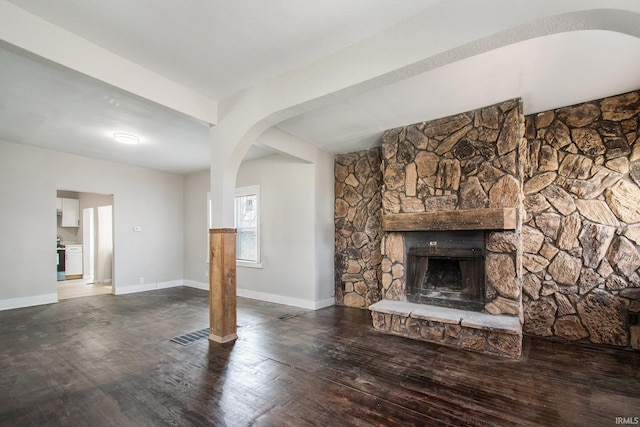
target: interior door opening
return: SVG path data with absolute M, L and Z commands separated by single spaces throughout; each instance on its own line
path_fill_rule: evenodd
M 114 293 L 114 286 L 113 279 L 114 275 L 113 258 L 114 247 L 113 230 L 113 195 L 107 195 L 92 193 L 58 190 L 56 211 L 57 223 L 58 256 L 57 291 L 59 300 L 78 297 Z
M 94 208 L 83 208 L 83 223 L 86 229 L 83 235 L 83 245 L 84 249 L 83 254 L 83 279 L 85 279 L 89 282 L 93 284 L 95 271 L 95 226 L 94 222 L 95 218 L 94 212 Z

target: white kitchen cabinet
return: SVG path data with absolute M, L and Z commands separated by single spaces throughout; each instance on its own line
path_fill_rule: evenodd
M 62 198 L 62 212 L 61 227 L 79 227 L 80 211 L 79 200 L 77 199 Z
M 66 257 L 65 268 L 65 272 L 68 279 L 70 275 L 71 276 L 82 276 L 83 272 L 83 245 L 66 245 L 65 249 Z

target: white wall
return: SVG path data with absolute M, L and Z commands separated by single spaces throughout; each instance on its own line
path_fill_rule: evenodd
M 77 228 L 76 244 L 82 244 L 85 230 L 85 225 L 83 219 L 83 210 L 86 208 L 96 208 L 100 206 L 113 206 L 113 196 L 111 195 L 88 193 L 77 193 L 76 197 L 79 199 L 80 209 L 80 227 Z M 58 227 L 58 234 L 62 230 Z M 97 209 L 95 213 L 97 216 Z
M 184 255 L 184 273 L 185 285 L 209 290 L 208 267 L 208 246 L 207 195 L 210 185 L 209 170 L 200 172 L 186 175 L 184 179 L 184 236 L 185 240 Z
M 114 261 L 116 294 L 183 284 L 183 176 L 159 172 L 0 141 L 0 210 L 3 216 L 0 225 L 0 309 L 3 309 L 56 301 L 56 260 L 54 256 L 56 231 L 55 203 L 57 189 L 63 189 L 114 195 Z M 142 226 L 143 232 L 133 232 L 133 225 Z M 145 283 L 139 284 L 142 276 Z
M 333 301 L 330 305 L 334 302 L 335 294 L 334 267 L 335 230 L 334 215 L 335 200 L 334 191 L 335 186 L 334 163 L 334 156 L 329 153 L 319 152 L 315 162 L 315 219 L 314 223 L 315 243 L 315 264 L 317 268 L 316 275 L 315 297 L 316 301 Z
M 261 269 L 256 268 L 238 267 L 237 276 L 238 295 L 280 303 L 316 309 L 333 304 L 333 162 L 326 160 L 332 156 L 321 154 L 322 160 L 315 163 L 308 163 L 277 155 L 245 162 L 240 167 L 236 181 L 238 187 L 261 185 Z

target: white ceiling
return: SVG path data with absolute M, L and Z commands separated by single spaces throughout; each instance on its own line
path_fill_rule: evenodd
M 319 1 L 277 0 L 67 0 L 63 2 L 46 0 L 9 0 L 21 8 L 161 75 L 214 99 L 221 99 L 289 70 L 301 66 L 360 41 L 437 3 L 442 0 L 402 0 L 401 8 L 396 1 L 380 0 L 325 0 Z
M 75 72 L 0 44 L 0 139 L 90 157 L 160 170 L 182 173 L 206 168 L 209 163 L 209 129 L 206 124 L 135 96 Z M 140 144 L 135 146 L 113 143 L 113 132 L 132 133 L 140 137 Z
M 379 144 L 384 130 L 468 111 L 517 97 L 522 97 L 525 115 L 640 89 L 640 38 L 607 31 L 579 31 L 548 36 L 517 43 L 447 65 L 287 120 L 277 125 L 281 130 L 315 143 L 328 151 L 343 153 L 371 147 Z
M 238 1 L 111 0 L 68 0 L 60 3 L 43 0 L 13 0 L 16 5 L 140 65 L 214 99 L 220 99 L 353 44 L 434 5 L 440 1 L 402 0 L 402 7 L 386 0 L 336 0 L 306 3 L 298 0 Z M 521 96 L 528 114 L 640 88 L 640 38 L 607 31 L 578 31 L 524 41 L 455 62 L 363 94 L 357 95 L 282 122 L 277 127 L 331 152 L 348 152 L 379 145 L 380 134 L 385 129 L 453 114 Z M 0 139 L 176 173 L 187 173 L 208 168 L 209 162 L 209 127 L 201 122 L 0 42 Z M 136 133 L 142 140 L 138 146 L 116 146 L 110 137 L 117 131 Z M 254 146 L 247 159 L 271 153 Z

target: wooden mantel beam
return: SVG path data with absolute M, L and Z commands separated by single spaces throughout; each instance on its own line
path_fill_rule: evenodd
M 451 230 L 513 230 L 517 228 L 517 210 L 513 208 L 487 208 L 485 209 L 461 210 L 432 212 L 389 214 L 383 216 L 383 231 L 428 231 Z

